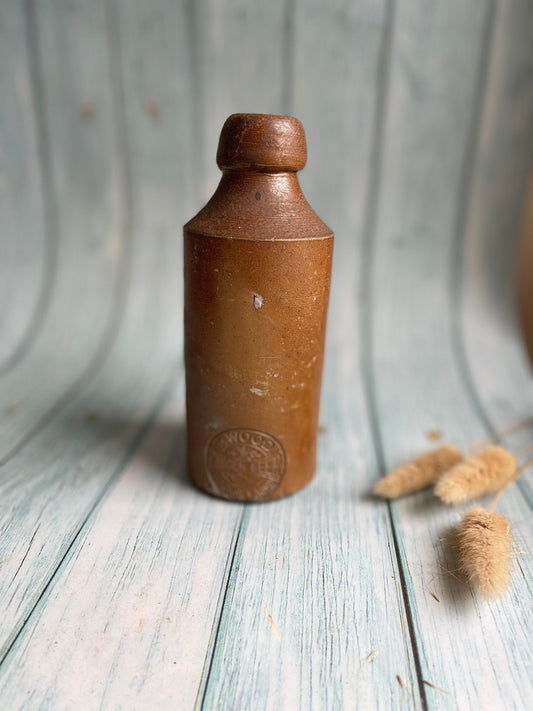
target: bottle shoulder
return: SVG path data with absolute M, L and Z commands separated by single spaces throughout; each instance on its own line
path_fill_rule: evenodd
M 224 174 L 216 191 L 209 201 L 184 227 L 185 232 L 208 236 L 236 239 L 277 241 L 278 240 L 333 238 L 333 232 L 314 211 L 305 198 L 301 190 L 295 173 L 228 173 Z

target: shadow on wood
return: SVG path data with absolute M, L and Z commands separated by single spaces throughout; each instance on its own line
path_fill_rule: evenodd
M 102 461 L 113 450 L 122 450 L 123 454 L 116 467 L 113 478 L 118 478 L 131 461 L 137 460 L 143 463 L 143 469 L 150 470 L 154 476 L 172 477 L 180 485 L 195 489 L 189 479 L 186 464 L 186 432 L 185 421 L 181 417 L 175 418 L 163 408 L 163 411 L 152 412 L 145 420 L 129 415 L 119 409 L 100 408 L 96 402 L 89 406 L 84 402 L 84 407 L 78 409 L 68 421 L 64 421 L 62 436 L 65 446 L 75 440 L 84 452 L 95 452 L 88 462 L 84 456 L 80 463 L 85 469 L 105 465 Z

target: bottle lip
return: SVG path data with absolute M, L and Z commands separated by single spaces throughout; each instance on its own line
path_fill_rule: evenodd
M 305 132 L 301 123 L 297 118 L 281 115 L 241 113 L 230 115 L 225 122 L 220 135 L 217 153 L 217 164 L 223 170 L 251 170 L 265 172 L 296 172 L 306 165 L 307 153 Z

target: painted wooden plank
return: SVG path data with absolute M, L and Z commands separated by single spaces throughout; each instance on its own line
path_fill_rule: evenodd
M 238 549 L 218 633 L 212 669 L 205 697 L 205 708 L 384 708 L 421 708 L 415 669 L 387 510 L 376 506 L 366 495 L 376 466 L 366 421 L 361 417 L 363 392 L 351 358 L 354 342 L 329 353 L 329 366 L 324 383 L 332 394 L 325 399 L 324 416 L 327 426 L 316 482 L 295 498 L 265 507 L 253 506 L 248 509 L 242 544 Z M 397 674 L 404 680 L 405 688 L 399 684 Z
M 184 390 L 182 377 L 173 394 L 144 443 L 104 503 L 90 517 L 73 554 L 61 564 L 55 584 L 40 601 L 15 649 L 0 670 L 0 697 L 14 709 L 26 704 L 66 710 L 81 704 L 85 708 L 192 708 L 196 699 L 209 641 L 220 603 L 234 535 L 242 515 L 242 505 L 213 500 L 192 487 L 184 470 Z
M 139 54 L 151 46 L 162 52 L 161 37 L 165 37 L 169 60 L 175 67 L 186 66 L 186 43 L 176 43 L 173 28 L 186 34 L 184 4 L 173 4 L 170 13 L 160 15 L 161 32 L 143 34 L 144 43 L 121 36 L 118 14 L 111 8 L 108 27 L 114 92 L 118 97 L 118 130 L 136 150 L 131 152 L 124 191 L 131 214 L 125 216 L 131 226 L 131 271 L 124 311 L 110 355 L 88 385 L 2 469 L 2 518 L 0 592 L 4 614 L 0 619 L 0 648 L 5 655 L 19 634 L 63 558 L 74 555 L 80 531 L 91 512 L 117 479 L 152 422 L 169 387 L 178 379 L 181 344 L 181 303 L 180 288 L 181 240 L 176 222 L 187 209 L 188 192 L 179 183 L 188 172 L 192 152 L 187 132 L 167 131 L 166 126 L 176 127 L 192 90 L 188 73 L 177 72 L 174 91 L 168 95 L 161 110 L 169 113 L 161 133 L 144 106 L 144 95 L 135 80 Z M 146 62 L 145 70 L 155 82 L 166 82 L 157 63 Z M 158 165 L 164 150 L 174 159 L 172 172 Z M 175 202 L 171 214 L 161 215 L 161 211 L 173 193 Z M 176 163 L 180 172 L 174 173 Z
M 513 423 L 533 418 L 533 377 L 517 322 L 517 263 L 522 215 L 527 197 L 526 188 L 533 169 L 533 59 L 531 51 L 533 36 L 533 9 L 527 1 L 498 5 L 494 38 L 494 49 L 489 68 L 488 85 L 479 137 L 467 222 L 459 239 L 457 278 L 463 277 L 463 287 L 456 285 L 463 304 L 461 330 L 463 340 L 467 383 L 472 390 L 481 416 L 489 429 L 502 429 Z M 533 425 L 507 438 L 508 444 L 516 450 L 533 441 Z M 521 485 L 531 504 L 533 500 L 533 473 L 527 472 Z
M 118 140 L 114 132 L 114 100 L 109 79 L 109 58 L 105 35 L 105 2 L 90 3 L 64 1 L 29 4 L 26 19 L 35 57 L 36 82 L 42 86 L 44 113 L 40 116 L 51 162 L 47 197 L 54 203 L 46 208 L 52 213 L 58 259 L 50 305 L 41 331 L 23 360 L 0 385 L 0 462 L 4 462 L 76 392 L 108 350 L 113 339 L 123 294 L 125 227 L 122 216 L 124 209 L 120 188 Z
M 37 100 L 28 51 L 28 38 L 23 8 L 20 3 L 10 2 L 0 6 L 0 95 L 4 98 L 0 105 L 0 366 L 0 375 L 4 374 L 38 327 L 41 314 L 41 302 L 46 299 L 46 286 L 49 275 L 49 253 L 46 248 L 46 212 L 43 203 L 43 193 L 40 137 L 36 120 L 36 108 Z
M 175 265 L 179 263 L 179 245 L 168 236 L 181 208 L 170 204 L 171 184 L 189 172 L 174 173 L 174 160 L 164 163 L 164 146 L 186 166 L 189 150 L 167 128 L 187 110 L 186 74 L 181 72 L 169 99 L 164 91 L 168 78 L 156 67 L 164 47 L 164 66 L 183 67 L 187 60 L 168 46 L 177 17 L 186 28 L 181 7 L 152 15 L 124 1 L 116 15 L 111 5 L 112 44 L 121 58 L 128 145 L 133 256 L 128 306 L 111 356 L 89 386 L 3 470 L 3 508 L 21 526 L 5 535 L 0 590 L 7 581 L 4 648 L 14 643 L 0 676 L 10 708 L 27 702 L 57 708 L 72 707 L 80 688 L 95 706 L 115 707 L 125 699 L 137 708 L 153 708 L 152 700 L 189 707 L 195 699 L 213 708 L 225 693 L 226 707 L 266 699 L 269 707 L 351 702 L 388 708 L 421 707 L 400 586 L 401 572 L 412 586 L 410 595 L 425 678 L 443 685 L 452 679 L 454 698 L 428 688 L 430 708 L 468 707 L 470 700 L 495 708 L 502 699 L 520 709 L 530 692 L 524 683 L 529 651 L 524 631 L 531 622 L 519 607 L 526 594 L 522 579 L 510 603 L 480 608 L 460 589 L 441 580 L 433 541 L 456 514 L 435 509 L 426 496 L 393 508 L 404 570 L 397 568 L 386 508 L 362 499 L 376 471 L 359 363 L 359 321 L 354 274 L 364 257 L 352 236 L 361 234 L 360 197 L 372 182 L 358 166 L 352 176 L 357 202 L 326 195 L 317 207 L 339 233 L 335 288 L 324 406 L 328 444 L 321 454 L 322 477 L 304 494 L 276 505 L 250 508 L 235 540 L 238 515 L 227 522 L 228 506 L 203 498 L 164 472 L 181 413 L 179 397 L 159 419 L 140 455 L 104 501 L 149 426 L 174 374 L 174 358 L 181 344 L 172 324 L 176 315 Z M 451 283 L 449 236 L 456 206 L 442 186 L 457 185 L 480 49 L 483 20 L 480 9 L 453 7 L 454 21 L 434 7 L 417 26 L 418 6 L 406 3 L 399 9 L 392 79 L 392 116 L 382 172 L 384 187 L 378 222 L 379 282 L 373 294 L 376 311 L 376 391 L 387 464 L 424 445 L 427 419 L 464 443 L 483 429 L 454 366 L 447 285 Z M 356 93 L 345 93 L 311 65 L 308 77 L 323 89 L 323 94 L 295 93 L 294 110 L 317 137 L 332 118 L 312 108 L 331 92 L 331 102 L 366 107 L 359 116 L 360 143 L 347 123 L 335 148 L 336 161 L 369 160 L 373 99 L 370 67 L 377 73 L 377 48 L 387 37 L 381 6 L 370 5 L 354 16 L 339 8 L 334 20 L 324 7 L 306 20 L 312 26 L 320 10 L 326 14 L 327 53 L 316 53 L 325 28 L 310 30 L 297 10 L 295 60 L 310 53 L 330 80 L 329 67 L 352 71 L 346 84 Z M 404 247 L 405 258 L 396 263 L 394 225 L 382 217 L 391 208 L 406 236 L 425 231 L 436 235 L 433 255 L 418 239 Z M 443 174 L 434 175 L 424 141 L 434 135 L 453 135 L 460 145 L 446 155 Z M 340 26 L 352 52 L 358 36 L 365 59 L 345 66 L 333 39 Z M 316 139 L 320 162 L 307 188 L 318 195 L 332 146 Z M 215 596 L 230 569 L 219 551 L 235 553 L 220 629 L 213 625 L 223 601 Z M 405 187 L 426 180 L 438 220 L 430 222 L 426 205 Z M 501 662 L 506 679 L 484 678 L 480 689 L 470 654 L 484 671 Z M 514 519 L 528 513 L 518 492 L 501 503 Z M 421 119 L 411 106 L 425 103 L 450 108 Z M 451 57 L 443 51 L 437 38 L 458 35 Z M 405 157 L 399 153 L 415 134 L 425 140 Z M 523 658 L 503 659 L 512 638 Z M 527 528 L 520 527 L 520 548 L 531 547 Z M 438 70 L 448 80 L 436 88 L 430 77 Z M 462 81 L 451 86 L 451 68 L 455 68 Z M 180 609 L 178 620 L 158 610 Z M 475 38 L 470 56 L 465 48 L 467 37 Z M 423 269 L 431 275 L 429 283 L 419 281 Z M 405 690 L 397 683 L 396 672 L 408 683 Z M 89 672 L 79 681 L 80 663 Z M 192 573 L 178 577 L 173 569 Z M 428 592 L 439 592 L 440 604 Z
M 169 228 L 176 211 L 183 208 L 173 207 L 173 214 L 160 215 L 161 198 L 172 193 L 170 188 L 180 189 L 174 172 L 176 163 L 169 160 L 170 173 L 159 165 L 146 166 L 147 152 L 159 125 L 150 113 L 145 117 L 145 87 L 152 87 L 154 101 L 160 102 L 160 116 L 167 110 L 170 114 L 159 135 L 159 151 L 163 150 L 163 141 L 167 141 L 166 150 L 176 152 L 173 159 L 179 164 L 188 161 L 188 134 L 174 131 L 180 115 L 173 115 L 187 105 L 187 93 L 178 81 L 176 95 L 163 100 L 157 91 L 167 87 L 167 77 L 159 71 L 159 60 L 151 63 L 145 59 L 150 56 L 149 47 L 165 52 L 164 61 L 181 66 L 187 42 L 177 42 L 173 33 L 183 25 L 185 3 L 154 14 L 160 24 L 158 32 L 144 20 L 128 2 L 120 6 L 114 23 L 118 30 L 115 45 L 120 48 L 127 122 L 131 161 L 129 174 L 132 178 L 132 203 L 136 209 L 133 231 L 134 248 L 132 264 L 131 295 L 116 346 L 105 366 L 85 393 L 18 455 L 19 462 L 34 446 L 47 450 L 41 438 L 48 434 L 53 439 L 55 426 L 71 421 L 82 408 L 99 410 L 102 431 L 87 449 L 92 462 L 84 463 L 91 483 L 84 486 L 83 499 L 93 504 L 101 498 L 102 479 L 110 476 L 109 464 L 116 462 L 116 455 L 129 439 L 154 393 L 165 379 L 174 377 L 175 361 L 179 348 L 181 313 L 178 306 L 176 270 L 182 245 L 179 238 L 160 243 L 148 232 L 154 221 Z M 233 549 L 232 539 L 240 516 L 240 507 L 232 508 L 238 515 L 228 516 L 228 504 L 216 504 L 216 515 L 211 501 L 195 493 L 190 503 L 192 519 L 197 518 L 208 555 L 199 560 L 187 563 L 197 543 L 186 534 L 182 549 L 174 550 L 175 539 L 168 539 L 169 555 L 174 558 L 176 570 L 195 568 L 200 596 L 195 600 L 192 593 L 189 606 L 181 608 L 181 620 L 174 646 L 162 641 L 161 649 L 173 675 L 160 692 L 191 704 L 198 689 L 221 584 L 227 556 Z M 112 697 L 123 699 L 125 685 L 130 684 L 132 664 L 144 668 L 138 656 L 132 655 L 133 648 L 119 640 L 126 631 L 119 617 L 115 648 L 95 673 L 98 701 L 113 706 Z M 195 665 L 185 683 L 173 664 L 177 647 L 183 654 L 194 645 L 182 646 L 180 633 L 190 631 L 187 613 L 205 617 L 202 635 L 196 641 L 196 652 L 185 659 Z M 56 477 L 67 491 L 64 497 L 65 510 L 59 512 L 61 541 L 70 542 L 67 557 L 70 561 L 78 550 L 79 538 L 72 543 L 71 521 L 86 521 L 88 513 L 78 509 L 72 517 L 66 515 L 66 502 L 73 493 L 61 478 Z M 123 548 L 109 533 L 109 523 L 117 519 L 116 504 L 112 504 L 107 514 L 97 522 L 98 535 L 105 541 L 112 559 L 122 559 Z M 7 671 L 5 693 L 8 697 L 19 698 L 13 670 L 18 667 L 18 662 L 12 663 L 33 627 L 30 622 L 24 629 L 4 666 Z M 152 682 L 143 679 L 131 692 L 141 707 L 151 707 L 153 692 Z M 80 637 L 79 625 L 88 617 L 70 608 L 62 620 L 72 631 L 73 639 Z M 207 593 L 202 580 L 206 558 L 219 560 L 219 567 L 214 569 L 212 595 Z M 148 607 L 144 634 L 148 649 L 161 621 Z M 38 687 L 37 698 L 49 687 L 55 665 L 44 669 L 43 677 L 37 680 L 28 675 L 29 683 Z M 173 609 L 181 605 L 180 597 L 184 594 L 189 603 L 189 583 L 185 575 L 172 594 Z M 41 623 L 31 640 L 32 649 L 46 647 L 46 623 Z M 133 528 L 132 537 L 139 535 L 139 517 L 133 518 L 126 508 L 119 507 L 124 515 L 123 524 Z M 149 491 L 152 477 L 149 470 L 141 479 L 140 500 L 153 496 Z M 67 687 L 60 687 L 54 697 L 54 707 L 61 708 L 69 699 Z M 147 578 L 153 571 L 145 557 L 146 565 L 139 565 L 139 586 L 149 585 Z M 161 511 L 158 503 L 153 509 L 146 510 L 141 518 L 160 516 Z M 95 465 L 103 455 L 107 461 L 102 477 Z M 40 530 L 28 558 L 42 545 Z M 27 570 L 23 564 L 23 579 L 31 578 L 34 557 Z M 77 580 L 78 561 L 86 556 L 83 550 L 76 560 L 72 581 Z M 73 661 L 68 645 L 64 647 L 66 665 Z M 151 146 L 149 153 L 155 162 L 161 157 Z M 51 494 L 55 485 L 51 475 L 46 485 Z M 177 431 L 180 421 L 173 417 L 171 426 Z M 131 481 L 126 478 L 124 491 L 131 491 Z M 125 590 L 123 604 L 128 607 L 129 593 Z M 43 613 L 46 617 L 54 605 L 46 605 Z M 45 511 L 45 518 L 54 518 L 54 511 Z M 50 551 L 45 551 L 44 564 L 50 561 Z M 187 74 L 183 71 L 181 82 L 187 82 Z M 106 568 L 102 575 L 109 576 L 113 572 Z M 142 527 L 156 525 L 145 520 Z M 217 531 L 217 520 L 225 525 Z M 139 79 L 139 63 L 144 66 Z M 104 446 L 110 446 L 111 452 L 105 453 Z M 99 483 L 101 494 L 94 494 Z M 111 477 L 120 476 L 118 468 Z M 88 436 L 79 432 L 82 441 Z M 141 456 L 140 470 L 145 469 Z M 156 425 L 156 442 L 160 441 Z M 57 599 L 65 600 L 60 591 Z M 44 528 L 50 530 L 48 519 Z M 114 675 L 116 686 L 109 678 Z M 72 678 L 69 671 L 64 679 Z M 105 689 L 106 678 L 110 685 Z
M 422 708 L 388 513 L 366 497 L 377 468 L 359 360 L 360 303 L 355 299 L 355 277 L 361 269 L 364 202 L 368 186 L 379 72 L 388 37 L 386 4 L 297 3 L 293 20 L 294 89 L 290 110 L 303 119 L 309 138 L 311 160 L 306 182 L 313 204 L 337 230 L 334 278 L 336 284 L 331 304 L 322 415 L 325 427 L 316 480 L 307 490 L 282 502 L 248 507 L 231 574 L 204 699 L 204 708 Z M 332 165 L 352 166 L 353 170 L 332 171 Z M 405 681 L 405 689 L 398 683 L 397 674 Z
M 161 168 L 155 163 L 151 166 L 149 174 L 143 163 L 147 157 L 147 151 L 150 146 L 150 155 L 154 155 L 149 142 L 153 140 L 153 132 L 162 124 L 156 120 L 166 112 L 166 99 L 161 98 L 158 90 L 168 91 L 167 76 L 157 72 L 157 60 L 153 65 L 144 66 L 139 72 L 139 65 L 146 63 L 150 54 L 147 50 L 147 43 L 161 52 L 161 33 L 163 37 L 163 45 L 168 53 L 163 55 L 167 64 L 175 57 L 182 58 L 179 48 L 186 48 L 186 42 L 180 43 L 172 35 L 172 28 L 181 26 L 175 22 L 183 19 L 183 14 L 176 14 L 176 9 L 153 14 L 152 23 L 136 8 L 130 11 L 131 3 L 120 5 L 119 44 L 123 57 L 124 86 L 126 101 L 126 118 L 128 125 L 128 140 L 129 154 L 132 160 L 130 173 L 139 190 L 138 194 L 134 188 L 133 203 L 138 210 L 134 226 L 157 218 L 158 222 L 171 220 L 175 211 L 169 214 L 169 210 L 162 214 L 156 212 L 156 207 L 161 207 L 159 201 L 162 188 L 169 191 L 169 185 L 158 184 L 156 190 L 153 183 L 154 171 L 157 179 Z M 134 229 L 134 237 L 139 243 L 134 252 L 133 260 L 132 295 L 139 300 L 139 294 L 143 297 L 147 297 L 143 304 L 144 309 L 152 307 L 153 311 L 150 315 L 151 322 L 157 324 L 153 328 L 153 336 L 159 335 L 159 343 L 143 349 L 139 343 L 134 344 L 133 339 L 143 329 L 143 343 L 149 343 L 153 340 L 146 331 L 146 326 L 139 323 L 139 307 L 136 311 L 138 316 L 130 318 L 136 329 L 117 342 L 117 357 L 111 356 L 109 362 L 84 397 L 82 403 L 93 402 L 91 393 L 97 392 L 99 401 L 99 409 L 102 413 L 102 421 L 112 429 L 113 421 L 126 423 L 131 417 L 132 399 L 138 409 L 139 394 L 132 395 L 133 388 L 126 389 L 122 383 L 122 390 L 128 394 L 129 402 L 118 405 L 113 401 L 119 388 L 116 382 L 110 382 L 111 377 L 116 379 L 125 359 L 127 347 L 133 351 L 129 355 L 127 374 L 135 383 L 138 390 L 139 384 L 131 375 L 132 370 L 141 383 L 147 376 L 142 370 L 147 362 L 158 377 L 163 367 L 167 368 L 170 344 L 170 356 L 174 352 L 171 345 L 176 343 L 168 334 L 168 326 L 171 322 L 170 299 L 162 305 L 160 300 L 154 299 L 153 293 L 145 295 L 143 286 L 157 289 L 163 293 L 174 294 L 173 277 L 174 264 L 171 258 L 175 256 L 170 245 L 171 253 L 164 255 L 164 263 L 160 265 L 159 279 L 156 283 L 154 274 L 150 273 L 150 279 L 146 279 L 147 264 L 153 268 L 153 260 L 156 249 L 152 252 L 151 259 L 138 259 L 137 255 L 147 249 L 148 236 L 145 229 Z M 115 693 L 123 696 L 125 679 L 130 679 L 131 664 L 134 663 L 130 647 L 121 647 L 112 661 L 116 674 L 117 684 Z M 191 676 L 185 686 L 180 676 L 175 678 L 175 684 L 168 687 L 168 693 L 182 699 L 184 692 L 190 696 L 195 683 L 197 692 L 200 683 L 202 666 L 198 666 L 196 678 L 192 669 Z M 224 536 L 218 536 L 220 549 L 224 551 L 224 557 L 235 548 L 231 541 L 241 514 L 237 521 L 229 517 Z M 178 122 L 170 109 L 169 117 L 158 135 L 168 141 L 168 131 L 171 126 L 174 132 Z M 151 105 L 152 110 L 146 118 L 145 111 L 146 92 L 149 88 L 151 92 L 150 101 L 158 102 L 159 116 L 152 116 L 155 104 Z M 147 610 L 147 626 L 151 631 L 159 624 L 157 618 Z M 215 610 L 210 602 L 204 598 L 206 620 L 211 620 Z M 187 106 L 185 97 L 179 94 L 173 99 L 175 107 Z M 107 541 L 108 518 L 99 527 L 99 534 Z M 72 629 L 75 636 L 80 617 L 76 612 L 72 619 Z M 200 638 L 198 649 L 205 655 L 208 640 Z M 9 674 L 8 694 L 16 693 L 17 682 L 12 682 Z M 158 17 L 161 24 L 158 32 L 152 32 L 153 22 Z M 208 516 L 204 531 L 208 534 L 214 524 Z M 142 585 L 146 584 L 147 569 L 141 566 Z M 180 555 L 188 556 L 192 544 L 188 542 Z M 110 674 L 109 665 L 101 668 L 102 678 Z M 54 704 L 60 707 L 64 696 L 60 692 Z M 38 634 L 38 642 L 33 642 L 38 648 L 46 641 Z M 139 275 L 145 280 L 135 277 L 136 263 L 139 269 L 144 268 Z M 18 644 L 23 644 L 26 634 L 26 628 L 19 639 Z M 180 147 L 186 145 L 187 134 L 181 137 Z M 142 219 L 142 204 L 145 200 L 146 217 Z M 218 593 L 222 580 L 218 581 L 213 590 Z M 175 164 L 168 160 L 174 178 Z M 141 691 L 133 690 L 140 694 L 137 701 L 143 704 Z M 125 377 L 121 372 L 117 379 L 123 383 Z M 124 330 L 129 330 L 127 320 L 127 312 Z M 198 656 L 197 661 L 203 662 L 203 657 Z M 141 144 L 134 143 L 141 137 Z M 127 526 L 129 513 L 124 521 Z M 169 41 L 167 46 L 164 42 L 165 37 Z M 149 80 L 143 75 L 146 70 Z M 183 161 L 187 156 L 178 156 Z M 200 503 L 206 501 L 199 496 Z M 115 511 L 110 518 L 117 517 Z M 134 520 L 134 526 L 138 526 L 138 521 Z M 47 430 L 53 429 L 53 422 Z M 210 631 L 210 626 L 206 625 L 205 629 Z M 175 242 L 173 246 L 178 246 L 180 242 Z M 175 307 L 172 302 L 173 316 Z M 20 457 L 27 452 L 22 451 Z M 137 112 L 142 112 L 141 118 Z M 180 567 L 179 559 L 176 565 Z M 147 639 L 153 633 L 147 634 Z M 90 496 L 85 497 L 90 500 Z
M 191 48 L 196 75 L 197 93 L 195 103 L 199 151 L 198 156 L 201 179 L 201 202 L 210 198 L 220 179 L 215 163 L 216 149 L 221 128 L 226 118 L 233 113 L 248 112 L 280 114 L 286 112 L 283 106 L 286 65 L 286 47 L 288 39 L 285 35 L 285 16 L 293 0 L 273 0 L 267 3 L 251 3 L 244 0 L 200 0 L 192 5 L 192 20 L 196 29 L 195 40 Z
M 198 157 L 197 135 L 195 129 L 196 116 L 194 97 L 200 89 L 192 85 L 196 78 L 191 45 L 195 45 L 190 7 L 182 1 L 160 0 L 149 5 L 141 0 L 117 0 L 117 29 L 120 46 L 124 96 L 128 134 L 127 149 L 134 194 L 134 229 L 142 236 L 137 240 L 142 249 L 143 241 L 160 240 L 171 243 L 174 255 L 177 241 L 180 245 L 179 254 L 181 259 L 181 226 L 198 207 L 199 196 L 198 179 L 195 167 Z M 180 262 L 176 269 L 175 291 L 181 299 Z M 176 311 L 181 319 L 180 306 L 176 305 Z
M 372 303 L 365 331 L 372 367 L 371 393 L 374 397 L 376 426 L 383 455 L 382 469 L 391 468 L 429 448 L 428 431 L 435 429 L 460 446 L 469 444 L 485 432 L 458 368 L 453 338 L 453 277 L 454 232 L 471 151 L 469 142 L 476 133 L 495 16 L 482 4 L 405 2 L 398 5 L 392 50 L 391 79 L 372 260 Z M 469 589 L 445 573 L 456 565 L 444 551 L 442 540 L 464 508 L 445 508 L 428 493 L 393 504 L 392 511 L 405 576 L 423 679 L 441 688 L 424 687 L 429 708 L 526 708 L 531 694 L 527 671 L 531 662 L 528 633 L 531 623 L 528 584 L 530 562 L 520 555 L 512 592 L 502 600 L 489 605 L 473 597 Z M 523 525 L 529 510 L 525 501 L 517 490 L 510 492 L 500 508 L 518 526 L 519 550 L 530 550 L 531 534 Z

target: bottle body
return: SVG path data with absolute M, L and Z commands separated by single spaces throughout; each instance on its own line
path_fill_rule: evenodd
M 334 236 L 308 206 L 300 191 L 295 172 L 272 173 L 249 170 L 242 173 L 229 172 L 224 176 L 214 198 L 184 229 L 185 303 L 185 351 L 187 402 L 187 444 L 189 473 L 196 484 L 214 495 L 241 501 L 268 500 L 285 496 L 305 486 L 314 476 L 324 344 Z

